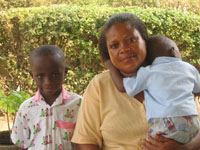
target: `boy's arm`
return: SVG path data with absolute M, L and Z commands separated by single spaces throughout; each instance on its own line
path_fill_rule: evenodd
M 110 70 L 110 74 L 115 85 L 120 92 L 125 92 L 125 89 L 123 83 L 123 77 L 117 68 L 114 68 L 116 67 L 112 64 L 111 60 L 108 60 L 104 63 L 107 69 L 108 68 Z
M 18 147 L 17 150 L 29 150 L 27 149 L 29 148 L 25 149 Z

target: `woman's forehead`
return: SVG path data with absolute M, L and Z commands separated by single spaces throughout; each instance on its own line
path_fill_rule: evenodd
M 125 24 L 119 23 L 121 24 L 116 24 L 111 27 L 107 32 L 106 35 L 106 39 L 108 43 L 108 41 L 111 42 L 117 40 L 120 38 L 123 38 L 121 39 L 131 36 L 138 36 L 138 34 L 140 34 L 138 30 L 133 27 L 129 24 Z

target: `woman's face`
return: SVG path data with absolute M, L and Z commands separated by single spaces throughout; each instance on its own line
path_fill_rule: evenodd
M 114 24 L 108 31 L 106 35 L 106 41 L 109 55 L 112 62 L 114 66 L 120 70 L 120 71 L 125 77 L 132 76 L 136 75 L 138 69 L 142 64 L 144 61 L 146 57 L 146 45 L 138 30 L 133 28 L 132 26 L 126 23 L 117 23 L 119 24 Z

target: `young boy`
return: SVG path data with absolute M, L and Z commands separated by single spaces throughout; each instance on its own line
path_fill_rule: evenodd
M 17 114 L 11 136 L 12 142 L 23 149 L 36 150 L 72 150 L 71 138 L 73 133 L 74 129 L 79 108 L 79 101 L 81 100 L 81 96 L 65 91 L 62 85 L 67 71 L 64 54 L 62 50 L 56 46 L 50 45 L 44 45 L 37 48 L 31 53 L 30 58 L 30 65 L 31 69 L 30 73 L 34 80 L 37 86 L 38 90 L 35 96 L 23 102 L 20 107 Z
M 146 114 L 148 122 L 152 124 L 148 132 L 148 136 L 154 137 L 155 134 L 159 133 L 163 136 L 167 138 L 173 139 L 181 143 L 187 143 L 195 136 L 198 131 L 200 127 L 197 109 L 194 100 L 194 93 L 200 93 L 200 77 L 198 72 L 195 67 L 181 60 L 181 55 L 177 46 L 173 41 L 166 37 L 157 35 L 150 37 L 147 41 L 147 59 L 152 65 L 145 67 L 141 67 L 138 71 L 136 76 L 128 78 L 122 78 L 122 77 L 112 64 L 111 61 L 106 62 L 106 67 L 110 70 L 111 76 L 117 88 L 122 92 L 126 91 L 129 96 L 134 97 L 138 93 L 144 90 L 145 100 Z

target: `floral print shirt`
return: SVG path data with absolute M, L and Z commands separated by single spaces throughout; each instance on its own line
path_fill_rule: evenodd
M 20 107 L 17 114 L 13 128 L 11 136 L 13 143 L 22 148 L 30 150 L 72 150 L 73 148 L 71 143 L 71 139 L 74 129 L 78 113 L 79 108 L 81 101 L 81 96 L 66 91 L 62 87 L 62 92 L 51 106 L 46 103 L 39 90 L 37 92 L 35 96 L 23 102 Z

